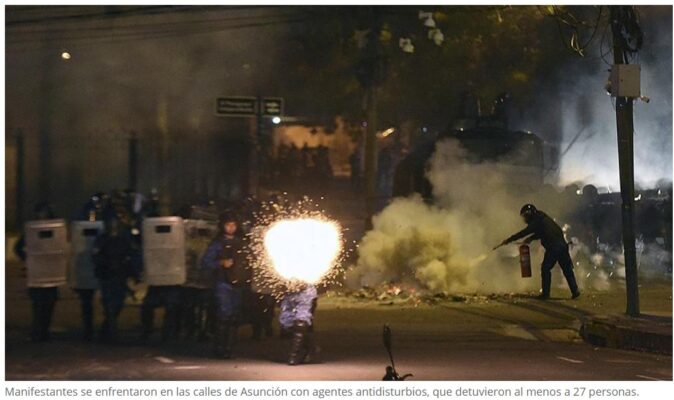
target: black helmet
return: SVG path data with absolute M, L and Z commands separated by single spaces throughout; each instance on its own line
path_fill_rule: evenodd
M 526 204 L 521 208 L 520 212 L 520 216 L 531 216 L 535 215 L 538 211 L 534 205 L 532 204 Z

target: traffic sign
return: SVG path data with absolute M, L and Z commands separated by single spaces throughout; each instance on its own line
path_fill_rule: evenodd
M 282 116 L 283 112 L 284 99 L 279 97 L 266 97 L 262 99 L 262 114 L 265 116 Z
M 257 99 L 254 97 L 218 97 L 216 101 L 216 114 L 220 116 L 247 117 L 257 115 Z
M 264 116 L 270 117 L 283 115 L 284 99 L 279 97 L 270 97 L 258 98 L 250 96 L 231 96 L 227 97 L 218 97 L 216 100 L 216 115 L 227 117 L 241 117 Z

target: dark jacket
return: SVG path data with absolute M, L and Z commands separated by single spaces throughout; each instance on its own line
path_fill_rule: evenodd
M 110 236 L 106 234 L 100 236 L 96 239 L 92 253 L 93 260 L 95 264 L 95 275 L 98 280 L 124 280 L 134 275 L 132 262 L 133 250 L 133 245 L 131 239 L 128 235 L 121 234 L 117 236 Z
M 568 249 L 568 245 L 564 237 L 563 231 L 555 221 L 545 213 L 538 211 L 526 228 L 518 232 L 506 239 L 506 244 L 529 236 L 531 240 L 541 240 L 541 244 L 546 250 L 561 251 Z
M 243 252 L 244 243 L 242 239 L 235 237 L 231 239 L 222 236 L 213 240 L 209 245 L 202 259 L 201 265 L 203 269 L 212 271 L 216 286 L 220 283 L 225 283 L 239 287 L 249 285 L 251 277 L 250 271 L 247 266 Z M 233 259 L 235 263 L 229 268 L 223 268 L 222 261 L 226 259 Z

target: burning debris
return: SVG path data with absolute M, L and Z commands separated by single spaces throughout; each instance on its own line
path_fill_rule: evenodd
M 408 285 L 396 283 L 385 283 L 375 287 L 365 286 L 356 290 L 343 289 L 338 291 L 332 291 L 328 292 L 328 297 L 341 297 L 353 299 L 366 302 L 372 302 L 384 306 L 391 306 L 395 305 L 406 306 L 433 305 L 445 303 L 478 304 L 485 304 L 495 301 L 518 301 L 518 299 L 525 299 L 534 297 L 538 294 L 534 292 L 520 293 L 494 293 L 487 295 L 475 293 L 461 293 L 433 292 Z

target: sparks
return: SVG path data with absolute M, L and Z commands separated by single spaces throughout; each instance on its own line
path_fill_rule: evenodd
M 326 287 L 340 284 L 338 277 L 342 271 L 340 266 L 350 250 L 346 250 L 341 227 L 337 221 L 331 219 L 319 208 L 319 204 L 306 197 L 296 202 L 289 201 L 285 194 L 272 202 L 263 203 L 261 209 L 255 213 L 254 227 L 248 235 L 250 243 L 247 256 L 254 273 L 253 282 L 255 286 L 266 289 L 279 298 L 289 290 L 295 290 L 307 284 L 311 284 Z
M 313 284 L 318 283 L 333 266 L 341 250 L 340 230 L 338 224 L 332 221 L 308 218 L 288 219 L 275 222 L 267 231 L 264 238 L 265 249 L 275 271 L 285 279 L 302 281 Z

